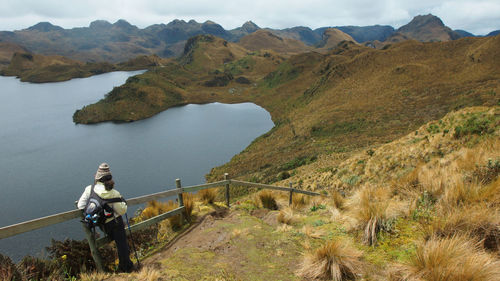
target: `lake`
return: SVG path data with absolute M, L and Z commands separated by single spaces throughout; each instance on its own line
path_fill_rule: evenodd
M 273 124 L 269 113 L 255 104 L 247 103 L 230 105 L 217 103 L 202 105 L 189 105 L 170 109 L 145 120 L 119 124 L 110 122 L 93 125 L 76 125 L 71 121 L 74 111 L 99 100 L 114 87 L 123 84 L 128 77 L 141 72 L 114 72 L 82 79 L 75 79 L 64 82 L 39 84 L 23 83 L 12 77 L 0 77 L 0 204 L 1 208 L 0 227 L 23 221 L 74 209 L 74 201 L 79 198 L 85 186 L 91 184 L 98 165 L 102 162 L 108 162 L 118 189 L 125 198 L 129 198 L 174 188 L 176 178 L 180 178 L 184 186 L 204 183 L 204 176 L 211 168 L 225 163 L 251 143 L 254 139 L 272 128 Z M 50 238 L 61 240 L 65 238 L 83 239 L 83 232 L 78 219 L 46 228 L 0 240 L 0 252 L 16 260 L 28 254 L 35 255 L 43 254 L 44 248 L 50 244 Z

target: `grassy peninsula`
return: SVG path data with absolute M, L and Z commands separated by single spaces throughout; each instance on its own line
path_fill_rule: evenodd
M 258 138 L 246 149 L 226 164 L 216 168 L 207 176 L 209 180 L 220 179 L 225 171 L 233 176 L 260 182 L 273 182 L 292 175 L 297 167 L 313 162 L 325 155 L 344 157 L 352 152 L 378 146 L 411 132 L 427 122 L 441 118 L 449 112 L 466 106 L 499 104 L 500 76 L 499 66 L 495 62 L 499 55 L 500 37 L 462 39 L 448 42 L 426 43 L 407 41 L 378 50 L 344 41 L 326 54 L 311 52 L 294 55 L 277 53 L 271 50 L 249 51 L 235 43 L 231 43 L 213 36 L 202 35 L 190 39 L 186 45 L 183 56 L 163 67 L 157 67 L 143 74 L 129 79 L 126 84 L 116 88 L 102 100 L 75 112 L 73 120 L 77 123 L 91 123 L 107 121 L 132 121 L 146 118 L 170 107 L 190 103 L 227 102 L 253 102 L 263 107 L 271 113 L 275 126 L 271 131 Z
M 114 64 L 106 62 L 86 63 L 66 58 L 66 57 L 56 55 L 48 56 L 36 54 L 26 51 L 14 52 L 14 53 L 8 65 L 4 69 L 0 70 L 0 75 L 7 76 L 15 76 L 24 82 L 41 83 L 66 81 L 75 78 L 84 78 L 99 74 L 115 71 L 127 71 L 145 69 L 155 66 L 162 65 L 166 60 L 153 55 L 151 56 L 141 56 L 123 63 Z

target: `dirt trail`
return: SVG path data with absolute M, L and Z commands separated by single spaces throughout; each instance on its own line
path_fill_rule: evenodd
M 143 272 L 129 275 L 122 274 L 113 276 L 107 280 L 111 281 L 134 280 L 297 280 L 294 273 L 300 257 L 300 239 L 294 239 L 277 230 L 276 216 L 278 212 L 267 212 L 229 211 L 225 209 L 218 210 L 202 217 L 186 231 L 159 252 L 142 261 L 143 267 Z

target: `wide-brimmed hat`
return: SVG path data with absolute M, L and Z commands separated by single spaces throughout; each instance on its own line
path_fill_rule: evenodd
M 106 176 L 111 176 L 110 168 L 108 164 L 107 163 L 103 163 L 101 164 L 100 164 L 97 171 L 95 175 L 95 180 L 99 180 Z

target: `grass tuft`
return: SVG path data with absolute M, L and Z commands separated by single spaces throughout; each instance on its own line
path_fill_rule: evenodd
M 272 210 L 278 210 L 278 206 L 277 204 L 275 195 L 270 191 L 268 190 L 263 190 L 258 193 L 258 196 L 261 202 L 263 207 Z
M 208 189 L 204 189 L 199 191 L 198 193 L 198 197 L 203 203 L 208 204 L 212 204 L 214 203 L 217 196 L 217 189 L 215 188 L 212 188 Z
M 408 267 L 408 280 L 426 280 L 430 281 L 455 280 L 481 281 L 492 280 L 500 280 L 500 262 L 491 255 L 481 250 L 477 243 L 464 236 L 452 236 L 454 237 L 442 239 L 434 237 L 418 246 L 415 255 L 412 259 Z
M 308 205 L 309 203 L 309 198 L 307 195 L 299 194 L 293 194 L 292 201 L 292 208 L 295 209 L 301 209 Z
M 307 280 L 336 280 L 334 281 L 351 280 L 356 279 L 362 264 L 359 258 L 361 257 L 361 252 L 351 246 L 344 241 L 338 240 L 332 240 L 314 251 L 310 252 L 305 255 L 301 265 L 297 272 L 299 276 Z
M 289 225 L 293 224 L 296 220 L 296 218 L 294 214 L 292 209 L 288 208 L 286 208 L 282 210 L 281 209 L 277 217 L 278 222 Z
M 333 206 L 338 209 L 341 210 L 343 209 L 345 204 L 345 200 L 343 196 L 337 191 L 336 190 L 332 192 L 332 199 L 331 201 Z
M 191 222 L 192 214 L 195 202 L 195 197 L 193 194 L 189 193 L 184 193 L 183 195 L 183 199 L 185 210 L 184 214 L 187 221 Z
M 100 281 L 105 280 L 111 276 L 111 275 L 107 273 L 103 273 L 91 272 L 89 273 L 84 273 L 80 274 L 80 280 L 83 281 Z
M 377 235 L 387 219 L 387 210 L 389 203 L 389 189 L 370 186 L 366 186 L 355 194 L 352 204 L 353 214 L 363 229 L 364 229 L 363 242 L 368 245 L 375 245 L 377 241 Z
M 488 209 L 486 206 L 479 205 L 471 208 L 469 207 L 455 208 L 437 218 L 424 228 L 425 233 L 428 238 L 435 237 L 450 238 L 457 235 L 464 235 L 469 236 L 477 241 L 481 241 L 483 248 L 493 251 L 498 251 L 500 248 L 500 213 L 497 211 Z

